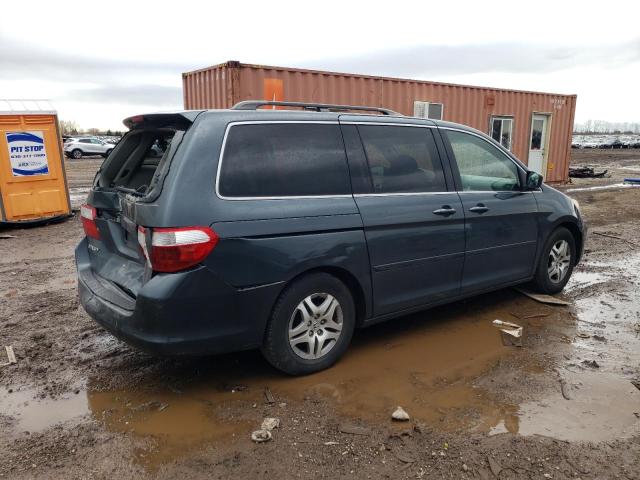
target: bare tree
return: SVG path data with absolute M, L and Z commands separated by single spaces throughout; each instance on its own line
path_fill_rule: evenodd
M 574 126 L 574 133 L 600 133 L 604 134 L 611 133 L 632 133 L 636 134 L 640 133 L 640 124 L 637 122 L 613 122 L 601 120 L 592 120 L 590 119 L 583 123 L 576 123 Z
M 77 135 L 79 132 L 79 126 L 77 122 L 73 120 L 60 120 L 60 127 L 62 135 Z

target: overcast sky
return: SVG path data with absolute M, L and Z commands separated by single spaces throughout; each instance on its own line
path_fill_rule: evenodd
M 277 1 L 127 1 L 111 0 L 107 2 L 33 0 L 4 2 L 0 8 L 0 98 L 51 98 L 62 119 L 75 120 L 83 127 L 122 129 L 121 119 L 135 113 L 182 108 L 181 73 L 234 59 L 243 62 L 412 78 L 578 95 L 576 120 L 640 121 L 640 2 L 602 2 L 526 1 L 416 1 Z

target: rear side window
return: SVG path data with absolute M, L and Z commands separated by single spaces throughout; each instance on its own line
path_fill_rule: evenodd
M 274 197 L 339 195 L 351 193 L 349 176 L 341 133 L 338 125 L 305 123 L 295 124 L 275 124 L 262 124 L 234 125 L 230 129 L 227 136 L 218 183 L 219 194 L 226 197 Z
M 375 193 L 400 193 L 439 192 L 447 190 L 441 162 L 437 150 L 431 129 L 416 127 L 386 126 L 362 126 L 358 127 L 364 146 L 373 182 Z

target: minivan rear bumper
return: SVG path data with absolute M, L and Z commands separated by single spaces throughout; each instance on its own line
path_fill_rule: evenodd
M 156 275 L 140 289 L 136 298 L 123 298 L 126 294 L 92 271 L 86 238 L 80 242 L 75 252 L 78 277 L 78 286 L 80 302 L 89 315 L 105 329 L 128 344 L 152 354 L 161 355 L 204 355 L 251 349 L 261 345 L 269 312 L 281 288 L 281 283 L 247 289 L 237 289 L 223 282 L 207 268 L 202 266 L 183 272 Z

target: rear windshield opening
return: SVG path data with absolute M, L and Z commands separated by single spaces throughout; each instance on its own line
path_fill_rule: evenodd
M 96 181 L 96 186 L 108 189 L 115 189 L 144 196 L 148 195 L 156 188 L 164 167 L 172 155 L 179 138 L 183 132 L 172 128 L 160 128 L 158 129 L 150 129 L 134 130 L 126 134 L 106 160 Z

